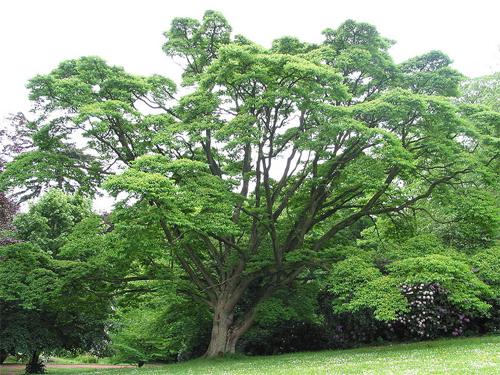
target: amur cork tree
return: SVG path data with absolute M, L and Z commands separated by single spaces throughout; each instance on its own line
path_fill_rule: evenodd
M 484 143 L 481 128 L 476 127 L 470 111 L 464 111 L 449 98 L 456 95 L 461 75 L 450 67 L 451 59 L 437 50 L 396 65 L 387 51 L 394 42 L 381 36 L 373 26 L 348 20 L 335 29 L 325 29 L 323 44 L 304 43 L 290 36 L 275 40 L 270 48 L 261 47 L 242 36 L 231 36 L 231 27 L 220 13 L 207 10 L 202 21 L 185 18 L 174 18 L 162 49 L 184 67 L 182 96 L 177 95 L 175 82 L 162 76 L 136 77 L 93 56 L 63 62 L 51 73 L 33 78 L 28 85 L 37 116 L 30 126 L 35 149 L 16 158 L 1 176 L 3 186 L 23 186 L 28 196 L 49 186 L 91 194 L 102 184 L 113 195 L 127 196 L 114 210 L 116 228 L 126 228 L 123 241 L 135 241 L 133 247 L 142 257 L 174 268 L 177 292 L 205 301 L 213 313 L 213 325 L 207 358 L 234 351 L 239 338 L 251 327 L 262 301 L 315 268 L 331 269 L 338 260 L 334 251 L 342 234 L 361 219 L 406 210 L 430 198 L 440 186 L 463 187 L 481 181 L 482 171 L 494 166 L 497 154 L 490 134 Z

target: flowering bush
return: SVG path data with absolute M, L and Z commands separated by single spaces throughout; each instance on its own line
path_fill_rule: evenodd
M 338 262 L 330 274 L 328 289 L 332 295 L 330 306 L 334 308 L 330 326 L 344 326 L 344 331 L 341 336 L 330 327 L 331 336 L 345 341 L 361 343 L 378 340 L 395 340 L 428 339 L 444 336 L 456 336 L 471 330 L 478 331 L 483 324 L 486 331 L 485 323 L 478 318 L 490 316 L 492 307 L 489 302 L 494 294 L 492 289 L 481 277 L 485 267 L 470 263 L 468 259 L 450 251 L 448 255 L 432 254 L 395 259 L 389 256 L 378 256 L 371 259 L 367 257 L 352 256 Z M 341 315 L 350 313 L 351 319 Z M 371 314 L 371 319 L 367 319 L 366 313 Z M 349 325 L 349 320 L 357 323 Z
M 456 336 L 462 334 L 470 324 L 472 317 L 465 312 L 459 307 L 450 302 L 448 298 L 448 291 L 439 283 L 426 282 L 414 285 L 403 283 L 401 286 L 401 291 L 409 303 L 409 311 L 401 314 L 398 317 L 394 322 L 388 322 L 387 325 L 399 339 L 424 338 L 433 338 L 450 335 Z

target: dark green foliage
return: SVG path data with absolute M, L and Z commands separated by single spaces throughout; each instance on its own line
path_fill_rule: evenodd
M 27 375 L 28 374 L 43 374 L 47 373 L 45 368 L 45 364 L 43 362 L 39 362 L 31 363 L 31 362 L 27 364 L 25 370 Z
M 137 307 L 125 308 L 118 312 L 117 321 L 111 330 L 112 343 L 110 348 L 113 353 L 113 359 L 118 363 L 122 362 L 135 363 L 153 361 L 169 362 L 182 361 L 200 357 L 205 352 L 208 345 L 211 321 L 208 309 L 197 300 L 184 300 L 176 297 L 164 299 L 151 297 L 143 300 Z
M 59 256 L 62 246 L 66 244 L 75 225 L 93 215 L 90 210 L 90 202 L 78 197 L 69 197 L 54 189 L 31 206 L 28 213 L 19 214 L 13 222 L 19 227 L 18 233 L 23 242 L 0 247 L 0 304 L 1 308 L 0 347 L 9 354 L 24 353 L 49 353 L 56 350 L 67 350 L 73 352 L 80 350 L 91 351 L 99 355 L 104 355 L 107 338 L 106 329 L 106 320 L 110 312 L 110 300 L 98 295 L 98 283 L 88 280 L 93 270 L 72 260 L 63 259 Z M 31 365 L 36 366 L 37 361 L 33 360 Z
M 362 345 L 373 343 L 381 339 L 388 338 L 385 334 L 384 323 L 376 319 L 371 309 L 363 309 L 353 313 L 335 313 L 332 307 L 335 296 L 327 290 L 318 295 L 319 307 L 320 305 L 319 313 L 323 319 L 323 330 L 327 337 L 328 348 L 334 349 L 341 348 L 353 348 Z
M 238 350 L 247 355 L 273 355 L 305 351 L 315 351 L 329 349 L 329 340 L 328 333 L 322 325 L 308 321 L 282 320 L 271 326 L 265 327 L 257 326 L 251 329 L 241 340 L 238 346 Z
M 56 273 L 57 269 L 52 261 L 42 253 L 31 248 L 26 244 L 15 244 L 0 249 L 3 259 L 0 265 L 1 276 L 0 287 L 1 295 L 0 299 L 2 324 L 0 326 L 0 347 L 9 354 L 51 351 L 64 349 L 74 352 L 81 350 L 91 351 L 100 354 L 105 354 L 106 326 L 103 317 L 107 313 L 100 310 L 101 306 L 95 304 L 88 306 L 75 304 L 75 299 L 81 298 L 81 291 L 67 295 L 64 286 L 64 276 Z

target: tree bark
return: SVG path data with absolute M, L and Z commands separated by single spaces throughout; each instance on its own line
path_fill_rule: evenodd
M 277 278 L 273 278 L 270 282 L 269 280 L 261 286 L 259 291 L 254 295 L 253 300 L 236 318 L 234 314 L 238 304 L 241 300 L 243 293 L 248 290 L 250 282 L 245 282 L 238 285 L 235 283 L 226 289 L 218 297 L 217 303 L 212 306 L 214 313 L 210 344 L 206 352 L 203 357 L 208 358 L 221 357 L 227 354 L 235 353 L 238 340 L 248 331 L 254 322 L 258 308 L 263 301 L 274 293 L 274 292 L 295 279 L 302 269 L 302 267 L 295 271 L 290 273 L 289 277 L 283 279 Z
M 39 364 L 40 352 L 36 350 L 34 350 L 30 358 L 30 362 L 26 365 L 26 373 L 29 374 L 37 374 L 44 373 L 44 365 L 40 363 Z
M 8 355 L 8 353 L 2 349 L 0 349 L 0 364 L 4 364 L 2 363 L 7 359 Z
M 237 329 L 234 324 L 234 311 L 223 304 L 218 304 L 214 316 L 209 347 L 204 355 L 204 358 L 208 358 L 221 357 L 229 353 L 235 353 L 237 341 L 243 335 L 244 331 Z

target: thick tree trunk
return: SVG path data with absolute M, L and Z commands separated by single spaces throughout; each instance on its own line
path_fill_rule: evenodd
M 248 331 L 254 322 L 255 316 L 261 303 L 279 289 L 293 280 L 302 271 L 303 267 L 299 267 L 284 278 L 275 277 L 265 282 L 255 294 L 251 303 L 240 313 L 236 319 L 234 315 L 236 308 L 244 293 L 250 285 L 250 281 L 240 284 L 232 283 L 228 283 L 222 293 L 218 295 L 217 302 L 211 306 L 214 312 L 214 316 L 210 343 L 206 352 L 203 357 L 208 358 L 220 357 L 226 354 L 235 353 L 238 340 Z
M 233 311 L 228 311 L 229 309 L 224 306 L 220 306 L 215 312 L 212 329 L 210 344 L 204 356 L 206 358 L 211 358 L 224 356 L 226 354 L 231 353 L 235 353 L 237 341 L 244 332 L 238 329 L 235 329 L 234 322 L 234 316 Z
M 31 356 L 30 361 L 26 366 L 26 373 L 29 374 L 36 374 L 45 373 L 44 368 L 45 366 L 43 364 L 39 362 L 40 354 L 41 353 L 36 350 L 34 350 Z
M 221 298 L 215 307 L 213 323 L 209 347 L 203 357 L 208 358 L 221 357 L 227 354 L 235 353 L 238 341 L 248 330 L 252 325 L 254 321 L 254 317 L 257 310 L 255 306 L 258 306 L 263 299 L 261 299 L 253 306 L 249 308 L 235 319 L 234 312 L 238 301 L 232 300 L 237 293 L 231 295 L 228 299 Z

